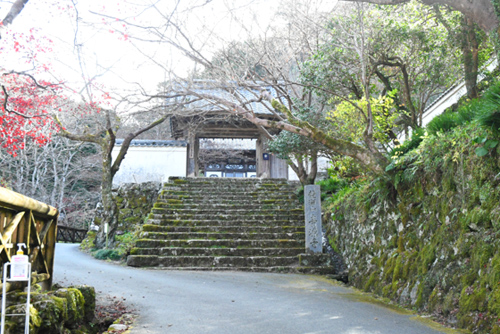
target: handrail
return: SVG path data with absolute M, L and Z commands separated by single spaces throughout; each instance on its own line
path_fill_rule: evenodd
M 7 189 L 0 187 L 0 205 L 6 204 L 12 207 L 19 208 L 27 209 L 35 212 L 41 214 L 51 217 L 56 217 L 58 214 L 58 210 L 55 208 L 49 205 L 15 192 Z
M 0 264 L 11 262 L 12 258 L 16 253 L 16 246 L 21 243 L 26 244 L 25 254 L 29 256 L 29 261 L 32 267 L 32 271 L 37 273 L 41 285 L 43 289 L 50 289 L 52 283 L 52 279 L 57 231 L 58 210 L 52 206 L 4 188 L 0 188 Z M 20 288 L 14 284 L 12 284 L 7 287 L 7 290 Z
M 60 242 L 82 242 L 85 238 L 88 231 L 87 229 L 83 229 L 77 228 L 61 225 L 57 225 L 58 229 L 57 230 L 57 241 Z

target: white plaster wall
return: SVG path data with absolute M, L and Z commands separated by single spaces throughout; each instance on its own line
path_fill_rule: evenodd
M 329 165 L 330 160 L 325 157 L 318 157 L 318 172 L 324 172 L 326 173 L 329 166 Z M 288 172 L 288 180 L 293 181 L 299 181 L 299 179 L 297 175 L 290 166 L 289 168 Z
M 467 93 L 464 80 L 458 81 L 455 87 L 444 94 L 434 103 L 428 108 L 424 112 L 422 120 L 422 127 L 425 127 L 435 117 L 441 114 L 448 108 L 454 104 L 458 102 L 459 99 Z M 488 71 L 493 71 L 498 65 L 498 60 L 495 58 L 484 68 Z M 403 132 L 397 135 L 401 142 L 407 138 Z M 479 83 L 485 78 L 485 74 L 479 74 L 477 81 Z
M 151 181 L 163 182 L 167 182 L 169 176 L 175 176 L 186 177 L 186 147 L 173 147 L 163 146 L 155 147 L 131 146 L 123 161 L 119 170 L 115 176 L 113 182 L 114 186 L 123 183 L 139 183 Z M 114 160 L 119 152 L 120 146 L 113 148 L 112 156 Z

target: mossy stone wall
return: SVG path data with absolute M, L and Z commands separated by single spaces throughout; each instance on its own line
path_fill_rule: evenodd
M 407 307 L 431 314 L 450 325 L 469 329 L 478 333 L 500 333 L 500 184 L 499 151 L 494 150 L 485 157 L 479 157 L 473 153 L 477 145 L 471 141 L 478 129 L 468 128 L 445 137 L 428 138 L 425 143 L 399 166 L 395 173 L 397 195 L 392 194 L 382 181 L 374 181 L 336 201 L 330 209 L 327 221 L 327 233 L 333 247 L 341 253 L 349 269 L 349 279 L 351 284 L 359 288 L 388 298 Z
M 93 287 L 83 285 L 47 292 L 31 292 L 30 321 L 30 333 L 37 334 L 80 333 L 93 333 L 92 328 L 87 328 L 94 318 L 95 308 L 95 291 Z M 25 314 L 26 293 L 18 291 L 13 291 L 8 293 L 7 300 L 8 302 L 6 310 L 7 313 Z M 15 334 L 24 332 L 24 317 L 6 317 L 5 334 Z
M 119 221 L 118 230 L 123 232 L 132 231 L 138 226 L 142 225 L 149 214 L 158 197 L 158 194 L 161 188 L 161 183 L 157 182 L 145 182 L 147 183 L 135 184 L 122 184 L 113 194 L 119 209 Z
M 113 190 L 113 197 L 117 204 L 119 210 L 118 227 L 118 234 L 135 231 L 138 226 L 142 225 L 149 214 L 158 197 L 158 194 L 161 188 L 161 183 L 157 182 L 148 182 L 139 184 L 133 183 L 127 184 L 123 184 L 118 188 Z M 100 225 L 102 212 L 98 211 L 94 220 L 97 225 Z

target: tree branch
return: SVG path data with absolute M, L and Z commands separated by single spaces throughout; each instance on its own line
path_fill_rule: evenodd
M 167 114 L 143 128 L 135 132 L 129 133 L 125 138 L 122 144 L 119 152 L 111 168 L 111 176 L 113 177 L 117 173 L 122 162 L 127 152 L 129 147 L 132 140 L 141 134 L 153 128 L 167 120 L 170 115 L 171 114 Z
M 10 10 L 5 17 L 0 23 L 0 27 L 4 28 L 11 24 L 14 20 L 21 12 L 26 4 L 27 4 L 29 0 L 16 0 L 13 4 Z M 1 39 L 1 34 L 0 37 Z

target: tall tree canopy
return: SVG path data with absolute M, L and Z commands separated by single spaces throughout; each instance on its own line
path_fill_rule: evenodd
M 449 6 L 454 9 L 461 12 L 470 19 L 480 26 L 480 27 L 487 32 L 497 31 L 499 27 L 499 19 L 497 9 L 491 0 L 419 0 L 426 5 L 442 5 Z M 364 2 L 382 5 L 395 5 L 409 2 L 412 0 L 345 0 L 343 1 L 360 2 Z

